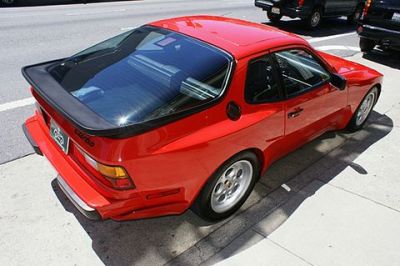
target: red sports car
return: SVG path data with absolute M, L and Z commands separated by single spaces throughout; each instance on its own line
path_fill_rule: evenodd
M 37 111 L 23 125 L 26 136 L 38 154 L 44 154 L 59 173 L 57 179 L 61 188 L 78 209 L 89 218 L 124 220 L 182 213 L 190 207 L 203 218 L 210 220 L 223 219 L 234 213 L 246 200 L 258 179 L 274 161 L 327 131 L 340 129 L 359 130 L 365 123 L 381 92 L 382 75 L 373 69 L 330 55 L 316 51 L 302 38 L 268 26 L 230 18 L 206 16 L 190 16 L 157 21 L 124 33 L 67 58 L 25 67 L 22 73 L 32 86 L 31 91 L 37 102 Z

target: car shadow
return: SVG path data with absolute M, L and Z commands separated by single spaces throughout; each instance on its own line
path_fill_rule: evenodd
M 304 24 L 300 19 L 286 20 L 282 20 L 277 23 L 272 23 L 269 21 L 263 22 L 263 24 L 276 27 L 282 30 L 304 36 L 315 37 L 324 37 L 333 35 L 349 33 L 355 31 L 356 27 L 355 25 L 349 25 L 345 19 L 339 18 L 327 18 L 322 21 L 320 27 L 314 30 L 310 30 L 306 28 Z
M 320 186 L 313 186 L 312 191 L 306 194 L 298 193 L 306 186 L 315 180 L 320 180 L 324 184 L 333 179 L 347 167 L 351 167 L 361 174 L 365 174 L 369 171 L 367 166 L 354 163 L 355 159 L 372 145 L 390 133 L 393 127 L 393 121 L 388 116 L 373 112 L 369 121 L 374 121 L 358 133 L 330 132 L 325 134 L 273 164 L 267 172 L 260 179 L 257 193 L 265 196 L 234 216 L 224 221 L 213 224 L 205 222 L 190 211 L 178 216 L 172 216 L 123 222 L 116 222 L 111 220 L 101 221 L 90 221 L 77 211 L 58 186 L 56 180 L 52 182 L 53 190 L 65 209 L 74 215 L 82 227 L 92 240 L 92 248 L 105 265 L 157 265 L 166 263 L 180 265 L 197 265 L 201 262 L 211 264 L 228 257 L 249 245 L 247 240 L 239 236 L 259 222 L 276 211 L 284 214 L 270 220 L 268 225 L 270 234 L 287 220 L 290 216 L 302 203 L 305 199 L 317 191 Z M 281 187 L 285 183 L 290 189 L 290 193 Z M 284 204 L 292 199 L 290 204 Z
M 374 49 L 374 50 L 368 53 L 363 53 L 363 58 L 392 68 L 399 69 L 400 69 L 400 52 L 391 50 L 389 51 L 385 51 L 378 49 Z
M 161 265 L 168 262 L 206 236 L 245 211 L 246 206 L 233 216 L 225 220 L 218 223 L 214 223 L 208 222 L 200 218 L 189 209 L 181 215 L 176 215 L 120 222 L 111 220 L 97 221 L 90 220 L 81 214 L 65 195 L 54 178 L 51 184 L 54 192 L 64 209 L 73 214 L 92 241 L 92 247 L 99 258 L 105 265 Z M 265 196 L 265 190 L 259 185 L 255 187 L 252 195 Z M 250 205 L 248 201 L 244 204 Z

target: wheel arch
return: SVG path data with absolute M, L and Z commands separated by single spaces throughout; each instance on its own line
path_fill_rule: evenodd
M 320 9 L 321 11 L 321 17 L 324 17 L 325 11 L 325 9 L 326 1 L 317 1 L 313 9 L 311 10 L 313 11 L 317 9 Z
M 376 100 L 376 102 L 379 98 L 381 94 L 382 84 L 381 83 L 378 83 L 374 84 L 371 88 L 372 90 L 373 87 L 377 87 L 378 91 L 378 96 Z
M 213 174 L 226 162 L 234 157 L 235 157 L 242 153 L 248 152 L 252 153 L 257 157 L 259 170 L 258 176 L 258 180 L 260 178 L 265 165 L 265 158 L 264 154 L 261 149 L 260 149 L 256 147 L 250 147 L 252 148 L 247 148 L 239 151 L 234 154 L 221 163 L 215 170 L 213 173 Z M 211 177 L 210 175 L 209 179 Z
M 265 165 L 265 158 L 264 154 L 261 149 L 254 147 L 250 147 L 252 148 L 247 148 L 239 151 L 231 155 L 230 157 L 219 163 L 218 167 L 215 168 L 210 175 L 203 183 L 200 187 L 197 192 L 192 199 L 189 205 L 189 207 L 193 205 L 203 189 L 206 185 L 211 179 L 214 175 L 226 162 L 239 155 L 243 153 L 248 152 L 253 153 L 256 157 L 258 161 L 259 165 L 257 166 L 259 167 L 258 172 L 259 170 L 258 176 L 256 182 L 260 179 L 263 172 L 263 169 Z

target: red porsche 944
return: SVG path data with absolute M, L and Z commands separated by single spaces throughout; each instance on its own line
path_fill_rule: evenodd
M 24 67 L 22 73 L 31 85 L 31 91 L 37 102 L 37 108 L 33 116 L 26 121 L 23 127 L 26 136 L 37 153 L 45 156 L 60 174 L 57 178 L 60 187 L 79 210 L 89 218 L 123 220 L 143 218 L 182 213 L 190 207 L 205 220 L 221 220 L 233 214 L 247 199 L 259 177 L 267 170 L 271 163 L 327 131 L 345 129 L 353 131 L 363 127 L 381 92 L 382 75 L 373 69 L 315 50 L 302 38 L 268 26 L 230 18 L 206 16 L 192 16 L 162 20 L 145 25 L 112 38 L 68 58 Z

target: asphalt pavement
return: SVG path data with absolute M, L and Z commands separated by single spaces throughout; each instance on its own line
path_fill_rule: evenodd
M 247 255 L 233 257 L 227 263 L 242 263 L 251 259 L 260 247 L 276 261 L 294 265 L 303 263 L 321 265 L 334 264 L 319 257 L 335 258 L 343 253 L 328 246 L 342 245 L 351 249 L 352 242 L 340 237 L 329 243 L 315 236 L 311 225 L 304 231 L 306 235 L 296 235 L 296 228 L 324 213 L 329 217 L 342 217 L 341 223 L 351 220 L 349 227 L 360 242 L 377 241 L 366 250 L 357 245 L 359 252 L 349 259 L 337 260 L 339 265 L 364 265 L 365 260 L 357 260 L 365 253 L 369 255 L 378 250 L 384 259 L 386 246 L 388 260 L 372 261 L 371 265 L 400 265 L 399 257 L 392 252 L 392 248 L 400 249 L 398 241 L 394 236 L 399 235 L 398 228 L 392 226 L 399 222 L 400 198 L 396 172 L 400 170 L 396 160 L 400 155 L 393 144 L 399 141 L 396 123 L 400 121 L 399 98 L 396 88 L 396 78 L 400 73 L 400 58 L 379 52 L 363 57 L 358 48 L 358 39 L 353 26 L 348 25 L 344 19 L 328 19 L 319 30 L 309 32 L 300 26 L 298 20 L 286 19 L 277 25 L 281 29 L 295 33 L 307 39 L 314 47 L 376 68 L 386 75 L 383 94 L 367 129 L 357 134 L 329 133 L 307 145 L 275 164 L 257 185 L 251 197 L 235 217 L 216 224 L 207 224 L 188 210 L 184 215 L 120 223 L 111 221 L 91 222 L 81 216 L 59 190 L 54 180 L 56 173 L 44 158 L 35 155 L 22 133 L 21 124 L 34 111 L 29 86 L 20 73 L 22 66 L 68 56 L 109 37 L 154 20 L 170 17 L 197 14 L 208 14 L 239 18 L 269 25 L 264 12 L 254 6 L 252 0 L 185 0 L 147 0 L 51 6 L 7 8 L 0 9 L 0 67 L 0 126 L 0 208 L 2 212 L 0 216 L 0 265 L 72 265 L 161 265 L 165 263 L 186 265 L 211 264 L 227 258 L 249 247 Z M 307 242 L 307 237 L 316 241 L 308 250 L 292 244 L 291 241 Z M 374 235 L 381 233 L 388 242 L 363 237 L 368 231 Z M 324 223 L 318 229 L 318 233 L 335 228 L 335 224 Z M 369 220 L 377 224 L 357 229 L 357 223 Z M 335 197 L 349 199 L 348 205 L 345 200 L 331 205 L 329 201 Z M 357 212 L 359 206 L 364 206 L 367 214 Z M 341 202 L 347 209 L 336 211 Z M 285 181 L 291 191 L 280 187 Z M 318 245 L 328 245 L 322 249 L 319 253 Z M 380 217 L 372 219 L 375 212 Z

